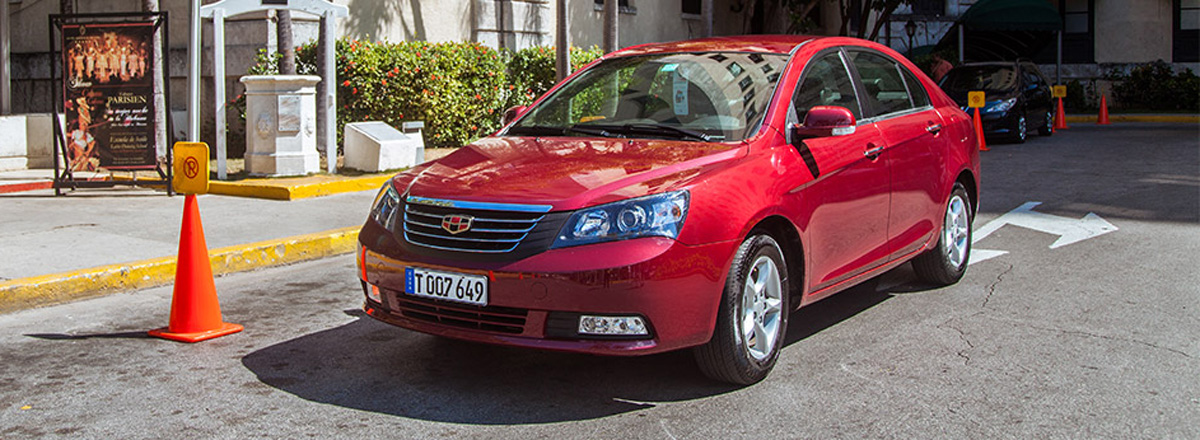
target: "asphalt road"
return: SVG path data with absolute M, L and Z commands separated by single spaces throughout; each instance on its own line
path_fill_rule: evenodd
M 1028 202 L 1041 202 L 1033 211 L 1056 216 L 1047 222 L 1063 227 L 1094 213 L 1117 229 L 1054 249 L 1058 236 L 1009 223 L 978 242 L 977 247 L 1007 253 L 973 265 L 959 284 L 936 290 L 917 284 L 906 266 L 794 314 L 779 365 L 766 381 L 743 389 L 704 380 L 686 352 L 631 359 L 548 353 L 448 341 L 379 324 L 358 311 L 361 301 L 351 256 L 225 277 L 216 281 L 226 319 L 247 326 L 245 332 L 193 345 L 146 338 L 143 332 L 166 324 L 171 289 L 160 288 L 0 316 L 0 438 L 593 438 L 1179 438 L 1200 439 L 1200 266 L 1194 253 L 1200 246 L 1200 130 L 1190 125 L 1129 124 L 1100 127 L 1078 124 L 1070 131 L 1022 145 L 995 145 L 984 156 L 984 190 L 976 230 Z

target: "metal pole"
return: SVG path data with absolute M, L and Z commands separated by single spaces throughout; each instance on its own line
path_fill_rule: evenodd
M 11 95 L 10 46 L 10 33 L 9 0 L 0 0 L 0 60 L 0 101 L 0 115 L 7 115 L 12 113 L 11 102 Z
M 964 30 L 965 26 L 962 22 L 958 26 L 958 60 L 961 65 L 964 61 Z
M 1056 85 L 1062 85 L 1062 78 L 1061 74 L 1062 68 L 1062 32 L 1061 30 L 1057 32 L 1057 44 L 1056 67 Z
M 713 11 L 714 9 L 713 0 L 702 0 L 701 3 L 702 29 L 702 37 L 712 37 L 714 34 L 714 28 Z
M 200 136 L 200 100 L 201 86 L 200 82 L 201 68 L 201 29 L 200 8 L 201 0 L 190 0 L 190 29 L 188 50 L 189 58 L 188 89 L 188 141 L 193 142 L 199 142 Z
M 619 48 L 618 23 L 618 16 L 619 4 L 618 0 L 604 0 L 604 20 L 603 51 L 606 53 L 611 53 Z
M 557 0 L 556 22 L 556 81 L 560 82 L 570 74 L 571 66 L 569 60 L 569 24 L 567 6 L 567 0 Z
M 336 75 L 335 54 L 336 22 L 332 12 L 327 12 L 320 18 L 319 37 L 319 46 L 321 46 L 321 72 L 322 80 L 318 86 L 317 107 L 317 140 L 319 145 L 324 146 L 327 160 L 327 173 L 334 174 L 337 170 L 338 148 L 336 134 L 337 123 L 336 96 Z
M 213 10 L 213 39 L 214 73 L 215 133 L 215 144 L 217 160 L 217 180 L 227 180 L 226 109 L 225 55 L 224 20 L 224 9 L 218 8 Z

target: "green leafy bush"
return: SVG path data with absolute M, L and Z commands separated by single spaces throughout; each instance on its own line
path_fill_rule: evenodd
M 505 107 L 531 104 L 536 98 L 550 89 L 556 82 L 556 51 L 554 47 L 544 46 L 536 46 L 509 53 L 508 69 L 511 93 Z M 577 47 L 571 47 L 569 51 L 572 73 L 603 55 L 602 51 L 596 47 L 585 49 Z
M 1116 70 L 1105 77 L 1115 82 L 1113 86 L 1113 97 L 1122 108 L 1137 110 L 1168 111 L 1200 111 L 1200 80 L 1190 68 L 1176 74 L 1170 64 L 1160 60 L 1134 67 L 1127 75 Z
M 1096 84 L 1094 80 L 1089 80 L 1085 83 L 1076 79 L 1070 81 L 1066 84 L 1067 88 L 1067 95 L 1063 100 L 1065 110 L 1070 113 L 1079 112 L 1092 112 L 1097 110 L 1099 106 L 1099 98 L 1096 92 Z
M 347 122 L 378 120 L 398 127 L 404 121 L 423 120 L 426 125 L 426 145 L 433 147 L 458 147 L 498 128 L 499 113 L 508 96 L 505 63 L 498 51 L 477 43 L 440 43 L 418 42 L 385 43 L 339 40 L 336 49 L 339 143 L 342 129 Z M 297 48 L 298 72 L 315 75 L 317 51 L 315 43 Z

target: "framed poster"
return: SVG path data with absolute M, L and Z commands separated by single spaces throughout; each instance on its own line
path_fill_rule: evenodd
M 123 183 L 119 181 L 89 182 L 84 186 L 73 174 L 81 171 L 156 170 L 169 189 L 169 152 L 165 171 L 157 156 L 154 87 L 154 74 L 163 76 L 164 85 L 170 81 L 153 63 L 155 54 L 167 46 L 164 28 L 162 46 L 156 47 L 154 37 L 156 30 L 166 27 L 166 12 L 155 13 L 51 15 L 51 32 L 59 31 L 61 47 L 52 47 L 58 61 L 53 77 L 57 79 L 59 91 L 55 95 L 55 108 L 63 115 L 64 125 L 56 127 L 57 163 L 61 157 L 62 170 L 56 165 L 56 187 L 109 186 Z

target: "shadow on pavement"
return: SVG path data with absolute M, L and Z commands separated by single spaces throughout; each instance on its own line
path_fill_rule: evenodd
M 357 309 L 344 311 L 358 320 L 261 349 L 244 356 L 242 362 L 263 383 L 310 401 L 427 421 L 490 425 L 536 424 L 600 418 L 635 411 L 662 403 L 691 400 L 737 391 L 738 387 L 711 381 L 699 373 L 689 350 L 642 357 L 621 358 L 559 353 L 476 344 L 415 333 L 375 321 Z M 790 345 L 879 304 L 891 297 L 885 288 L 881 293 L 876 279 L 794 313 L 785 343 Z

